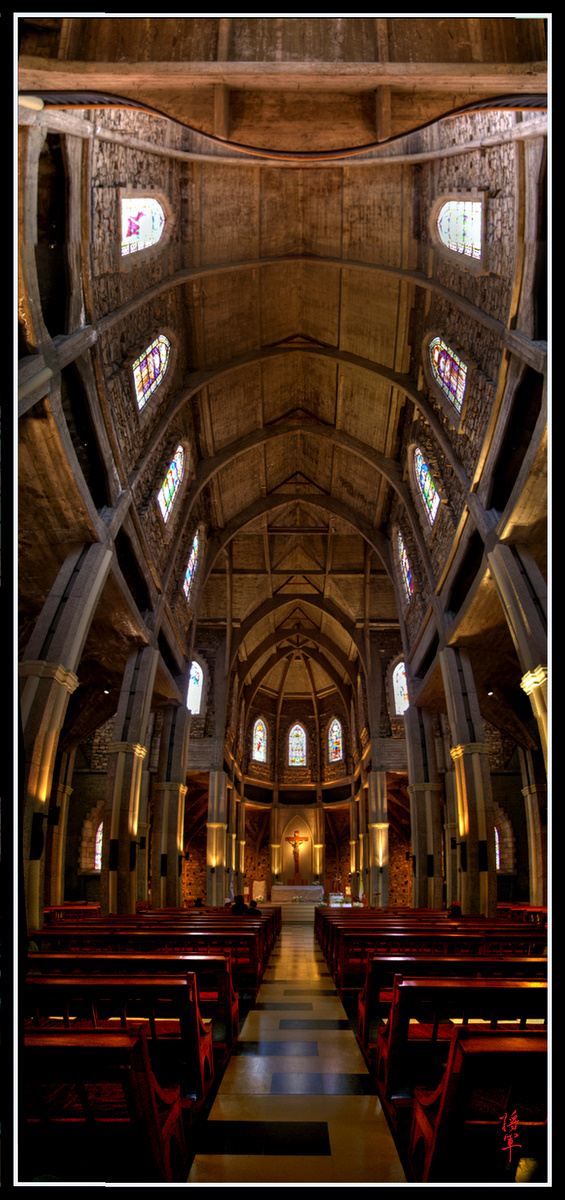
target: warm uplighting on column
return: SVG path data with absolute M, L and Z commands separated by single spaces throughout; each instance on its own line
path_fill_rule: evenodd
M 455 766 L 457 799 L 459 834 L 461 838 L 466 838 L 469 831 L 469 822 L 467 792 L 464 766 L 463 762 L 464 746 L 461 745 L 451 748 L 450 754 Z
M 377 823 L 375 826 L 376 832 L 377 854 L 377 859 L 378 865 L 381 870 L 387 861 L 387 841 L 388 823 Z

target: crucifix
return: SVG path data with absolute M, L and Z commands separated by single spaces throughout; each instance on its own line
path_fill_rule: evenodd
M 293 837 L 288 837 L 285 839 L 291 846 L 293 850 L 295 869 L 295 882 L 298 882 L 299 870 L 299 848 L 301 844 L 306 842 L 309 840 L 307 836 L 301 837 L 299 836 L 299 832 L 297 829 L 294 833 Z

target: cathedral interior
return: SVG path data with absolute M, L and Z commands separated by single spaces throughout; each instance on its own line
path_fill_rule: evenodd
M 547 147 L 547 28 L 539 17 L 23 17 L 18 20 L 18 670 L 20 691 L 22 928 L 38 931 L 48 910 L 66 903 L 98 904 L 102 914 L 134 914 L 137 908 L 221 907 L 238 894 L 270 904 L 288 888 L 320 897 L 335 893 L 370 908 L 443 909 L 458 901 L 464 915 L 494 918 L 499 904 L 548 905 L 547 432 L 548 428 Z

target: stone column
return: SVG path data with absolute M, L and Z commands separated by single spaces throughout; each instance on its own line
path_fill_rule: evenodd
M 64 899 L 64 878 L 65 852 L 69 802 L 73 789 L 71 784 L 76 753 L 76 749 L 61 755 L 56 783 L 51 794 L 51 801 L 47 817 L 45 868 L 44 904 L 49 905 L 60 904 Z
M 538 727 L 541 745 L 547 770 L 547 726 L 548 720 L 547 689 L 547 590 L 545 582 L 537 565 L 525 547 L 515 546 L 499 543 L 487 556 L 490 570 L 501 601 L 523 675 L 520 685 L 529 697 Z
M 446 906 L 449 907 L 453 901 L 460 901 L 457 845 L 458 835 L 457 806 L 457 794 L 455 773 L 453 761 L 450 752 L 450 740 L 448 722 L 444 714 L 440 714 L 440 722 L 442 729 L 442 739 L 444 791 L 445 798 L 444 819 L 445 867 L 446 893 Z
M 359 852 L 358 829 L 358 802 L 356 798 L 352 797 L 349 804 L 350 814 L 350 873 L 351 895 L 353 897 L 357 890 L 357 885 L 359 877 L 358 873 L 359 865 L 358 860 Z
M 227 864 L 228 870 L 227 874 L 228 890 L 230 897 L 235 896 L 235 883 L 237 864 L 237 835 L 238 815 L 240 804 L 240 799 L 235 786 L 232 785 L 229 792 L 228 831 L 227 856 Z
M 186 778 L 190 721 L 190 714 L 185 706 L 170 706 L 165 712 L 161 736 L 157 776 L 153 786 L 154 806 L 152 840 L 152 907 L 182 907 L 182 860 L 184 836 L 184 810 L 186 791 Z
M 227 819 L 227 774 L 222 770 L 212 770 L 209 775 L 209 792 L 207 834 L 207 904 L 213 906 L 222 906 L 226 898 L 225 880 Z
M 413 867 L 412 890 L 412 907 L 441 908 L 443 887 L 442 856 L 441 807 L 442 790 L 438 774 L 431 714 L 427 710 L 411 706 L 404 712 L 409 778 L 409 792 L 411 808 L 411 832 Z
M 273 792 L 273 799 L 270 816 L 270 862 L 271 878 L 273 883 L 277 884 L 282 882 L 282 853 L 280 835 L 280 813 L 278 801 L 278 785 L 275 785 Z
M 531 752 L 519 747 L 519 751 L 523 782 L 522 794 L 524 798 L 526 814 L 528 837 L 529 879 L 530 877 L 529 903 L 536 906 L 547 905 L 547 847 L 540 817 L 540 809 L 547 804 L 547 790 L 545 785 L 536 780 L 532 756 Z
M 362 786 L 359 791 L 357 804 L 358 814 L 358 867 L 357 886 L 356 890 L 358 899 L 362 899 L 362 895 L 366 892 L 368 885 L 368 858 L 367 806 L 366 787 Z
M 484 740 L 483 726 L 470 663 L 467 654 L 461 649 L 446 648 L 440 652 L 440 662 L 445 691 L 452 743 L 450 754 L 455 766 L 458 822 L 458 867 L 461 882 L 459 894 L 463 913 L 496 916 L 497 891 L 492 790 L 487 747 Z
M 80 548 L 68 556 L 59 573 L 34 629 L 23 659 L 19 666 L 22 751 L 24 767 L 23 822 L 23 858 L 27 919 L 29 928 L 39 928 L 43 922 L 43 889 L 44 845 L 43 822 L 46 818 L 60 733 L 63 726 L 70 696 L 78 685 L 78 669 L 82 652 L 92 619 L 111 566 L 112 551 L 97 543 Z
M 138 810 L 138 836 L 136 901 L 147 902 L 149 895 L 150 866 L 149 857 L 150 825 L 148 818 L 149 814 L 149 799 L 150 777 L 149 768 L 150 756 L 149 754 L 143 759 Z M 151 746 L 155 722 L 155 713 L 150 713 L 146 738 L 147 746 Z
M 369 840 L 369 903 L 371 907 L 386 907 L 389 902 L 389 857 L 388 834 L 389 830 L 386 785 L 386 770 L 372 770 L 368 775 L 367 790 Z
M 114 912 L 121 913 L 135 912 L 137 889 L 137 851 L 139 806 L 142 766 L 147 752 L 145 743 L 159 651 L 150 646 L 136 650 L 129 658 L 126 667 L 114 727 L 115 740 L 111 745 L 106 780 L 101 886 L 102 913 Z
M 314 831 L 313 852 L 313 862 L 314 880 L 320 882 L 324 887 L 325 875 L 325 818 L 322 800 L 322 794 L 318 792 L 315 814 Z

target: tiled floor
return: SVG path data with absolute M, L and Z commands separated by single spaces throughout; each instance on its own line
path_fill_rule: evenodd
M 189 1184 L 320 1183 L 405 1183 L 405 1177 L 373 1083 L 310 926 L 285 924 L 270 960 L 256 1002 L 243 1024 L 238 1045 L 228 1065 L 199 1140 L 199 1147 L 188 1177 Z

